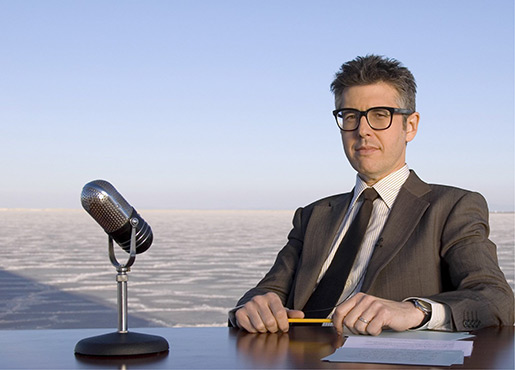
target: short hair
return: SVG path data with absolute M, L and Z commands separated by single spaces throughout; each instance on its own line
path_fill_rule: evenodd
M 331 84 L 331 90 L 334 94 L 336 99 L 340 97 L 343 93 L 345 88 L 356 86 L 367 85 L 382 82 L 386 83 L 395 88 L 398 93 L 401 105 L 401 108 L 409 109 L 416 112 L 416 83 L 413 74 L 397 60 L 376 55 L 367 55 L 364 57 L 358 57 L 348 62 L 344 63 L 336 74 L 334 80 Z

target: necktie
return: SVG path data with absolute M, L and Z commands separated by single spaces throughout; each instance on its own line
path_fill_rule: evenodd
M 324 318 L 328 316 L 337 302 L 342 292 L 367 228 L 373 207 L 373 202 L 379 196 L 375 189 L 371 188 L 367 188 L 362 195 L 364 199 L 362 205 L 342 241 L 328 269 L 304 307 L 303 312 L 313 311 L 306 316 L 314 318 Z

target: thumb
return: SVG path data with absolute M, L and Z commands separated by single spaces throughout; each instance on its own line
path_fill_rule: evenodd
M 288 319 L 289 318 L 300 318 L 298 319 L 304 318 L 304 312 L 303 312 L 299 310 L 287 310 Z

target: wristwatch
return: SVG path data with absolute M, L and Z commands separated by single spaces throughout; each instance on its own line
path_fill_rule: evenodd
M 432 308 L 431 304 L 422 300 L 416 299 L 411 300 L 411 301 L 417 309 L 418 309 L 423 312 L 425 316 L 423 320 L 420 325 L 415 328 L 418 328 L 424 325 L 430 320 L 432 313 Z

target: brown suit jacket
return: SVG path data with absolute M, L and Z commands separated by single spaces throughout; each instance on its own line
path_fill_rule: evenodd
M 401 189 L 370 260 L 362 288 L 362 292 L 383 298 L 398 301 L 411 297 L 428 298 L 447 305 L 451 308 L 453 324 L 456 330 L 468 330 L 489 326 L 514 325 L 514 298 L 513 293 L 498 265 L 495 245 L 489 240 L 488 211 L 486 202 L 480 194 L 452 187 L 428 184 L 419 179 L 416 173 L 412 172 Z M 244 304 L 254 296 L 270 292 L 277 293 L 287 308 L 302 309 L 314 288 L 320 270 L 352 198 L 351 192 L 322 199 L 296 211 L 287 244 L 279 253 L 273 266 L 262 280 L 239 300 L 238 305 Z

